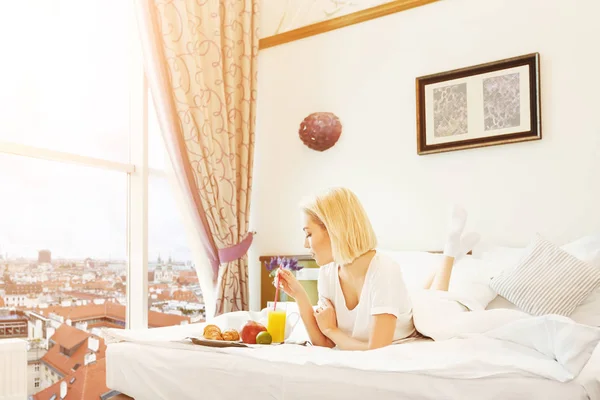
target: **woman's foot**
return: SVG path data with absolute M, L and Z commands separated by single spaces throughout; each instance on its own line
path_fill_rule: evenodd
M 466 223 L 467 213 L 465 209 L 457 205 L 454 205 L 450 217 L 448 229 L 448 235 L 443 254 L 448 257 L 456 258 L 460 254 L 461 248 L 461 238 Z
M 455 257 L 455 262 L 459 260 L 469 253 L 477 244 L 480 241 L 481 235 L 475 232 L 468 232 L 463 235 L 460 240 L 460 249 L 458 253 Z

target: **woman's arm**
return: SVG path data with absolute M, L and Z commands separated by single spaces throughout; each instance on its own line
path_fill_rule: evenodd
M 364 342 L 347 335 L 338 328 L 336 315 L 334 307 L 329 300 L 325 300 L 324 306 L 315 312 L 314 317 L 321 332 L 336 345 L 342 350 L 367 350 L 379 348 L 387 346 L 392 343 L 396 325 L 397 317 L 391 314 L 379 314 L 371 316 L 371 329 L 368 342 Z
M 333 342 L 334 342 L 337 347 L 342 350 L 359 350 L 361 351 L 369 349 L 369 343 L 358 340 L 347 335 L 338 328 L 334 328 L 326 332 L 327 337 Z
M 347 335 L 336 327 L 326 333 L 327 337 L 333 341 L 341 350 L 370 350 L 385 347 L 392 344 L 397 319 L 394 315 L 388 314 L 380 314 L 372 317 L 372 327 L 368 343 L 351 337 Z
M 308 295 L 305 292 L 304 295 L 298 296 L 297 301 L 301 318 L 304 324 L 312 344 L 317 346 L 333 348 L 336 345 L 326 336 L 320 330 L 314 315 L 314 310 L 310 302 Z
M 303 286 L 298 281 L 292 273 L 288 270 L 280 269 L 277 273 L 280 280 L 275 279 L 274 284 L 279 283 L 283 289 L 285 293 L 292 297 L 296 300 L 300 314 L 300 316 L 304 324 L 312 344 L 316 346 L 327 347 L 335 347 L 334 343 L 323 334 L 319 328 L 315 319 L 314 311 L 307 293 Z

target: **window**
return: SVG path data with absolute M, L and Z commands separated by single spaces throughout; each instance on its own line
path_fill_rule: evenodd
M 72 327 L 90 331 L 103 326 L 141 328 L 149 321 L 151 326 L 173 325 L 204 318 L 203 303 L 175 194 L 167 178 L 163 144 L 153 108 L 146 110 L 148 93 L 144 78 L 131 2 L 119 0 L 30 0 L 6 3 L 0 14 L 0 37 L 11 37 L 1 53 L 10 55 L 10 62 L 0 63 L 0 240 L 0 263 L 6 303 L 21 308 L 44 310 L 44 318 L 55 320 L 56 326 L 42 328 L 44 339 L 50 339 L 67 319 L 77 315 L 83 319 L 70 321 Z M 146 260 L 150 260 L 151 287 L 142 284 L 149 269 Z M 44 366 L 46 381 L 56 374 Z M 81 307 L 78 313 L 68 313 L 72 307 Z M 110 310 L 99 316 L 97 309 Z M 148 145 L 149 160 L 143 158 Z M 146 168 L 151 168 L 148 179 L 145 174 Z M 149 132 L 144 131 L 148 117 Z
M 0 174 L 0 185 L 6 194 L 0 197 L 0 220 L 5 221 L 0 227 L 0 241 L 3 245 L 4 261 L 12 271 L 10 275 L 11 282 L 5 289 L 19 291 L 27 287 L 30 296 L 20 298 L 24 306 L 31 307 L 54 305 L 68 298 L 76 298 L 78 293 L 92 292 L 111 297 L 112 283 L 125 271 L 126 249 L 126 212 L 127 182 L 125 174 L 93 168 L 4 154 L 0 154 L 0 171 L 15 171 L 11 174 Z M 80 277 L 90 270 L 104 285 L 85 286 Z
M 35 364 L 34 369 L 35 372 L 39 372 L 40 370 L 40 366 L 39 364 Z M 36 379 L 38 379 L 37 377 Z
M 40 380 L 39 378 L 35 378 L 34 381 L 34 386 L 35 388 L 39 388 L 40 386 Z
M 187 244 L 186 232 L 182 223 L 170 183 L 165 177 L 157 176 L 150 176 L 149 181 L 149 242 L 148 247 L 149 271 L 148 275 L 149 291 L 149 305 L 150 309 L 149 324 L 152 327 L 183 324 L 204 319 L 204 305 L 191 253 Z M 168 317 L 158 313 L 169 314 Z
M 147 249 L 142 238 L 146 233 L 146 216 L 138 211 L 148 183 L 140 173 L 146 161 L 140 156 L 147 141 L 143 128 L 144 89 L 142 64 L 130 40 L 136 29 L 130 2 L 119 0 L 30 0 L 6 3 L 0 14 L 0 36 L 12 39 L 3 41 L 2 53 L 11 60 L 0 64 L 0 219 L 0 263 L 6 300 L 19 309 L 44 307 L 44 317 L 55 320 L 57 325 L 42 334 L 48 340 L 70 316 L 69 307 L 91 308 L 98 305 L 108 308 L 121 326 L 132 319 L 140 328 L 147 312 L 137 281 L 147 266 L 139 261 Z M 125 287 L 129 281 L 137 288 L 127 299 Z M 55 381 L 55 373 L 45 368 L 46 381 Z M 72 327 L 91 330 L 79 321 L 71 320 Z M 135 271 L 132 279 L 128 279 L 129 271 Z M 90 315 L 97 316 L 96 310 L 90 310 Z M 75 314 L 84 317 L 84 311 Z
M 166 169 L 166 151 L 152 104 L 149 100 L 149 123 L 148 132 L 150 172 L 148 186 L 148 286 L 149 326 L 153 327 L 184 324 L 205 319 L 204 304 L 189 245 L 187 240 L 185 228 L 173 184 L 169 179 Z

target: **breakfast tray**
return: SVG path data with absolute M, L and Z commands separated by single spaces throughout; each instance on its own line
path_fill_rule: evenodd
M 198 345 L 210 347 L 224 348 L 229 347 L 248 348 L 259 347 L 263 347 L 266 345 L 249 345 L 244 343 L 240 341 L 231 341 L 215 340 L 207 339 L 203 337 L 188 337 L 187 339 L 191 340 L 192 343 Z M 292 344 L 303 346 L 311 346 L 311 343 L 307 341 L 302 342 L 293 342 L 275 343 L 270 345 Z

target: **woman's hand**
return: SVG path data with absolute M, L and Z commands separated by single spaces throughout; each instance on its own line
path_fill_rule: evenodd
M 276 276 L 273 283 L 276 287 L 278 276 L 279 280 L 280 287 L 287 295 L 297 300 L 298 300 L 301 295 L 306 295 L 306 291 L 293 274 L 288 270 L 279 268 L 277 271 Z
M 328 299 L 324 299 L 325 304 L 324 307 L 320 307 L 315 311 L 314 315 L 317 322 L 319 328 L 323 334 L 327 336 L 333 331 L 337 328 L 337 319 L 335 309 L 332 303 Z

